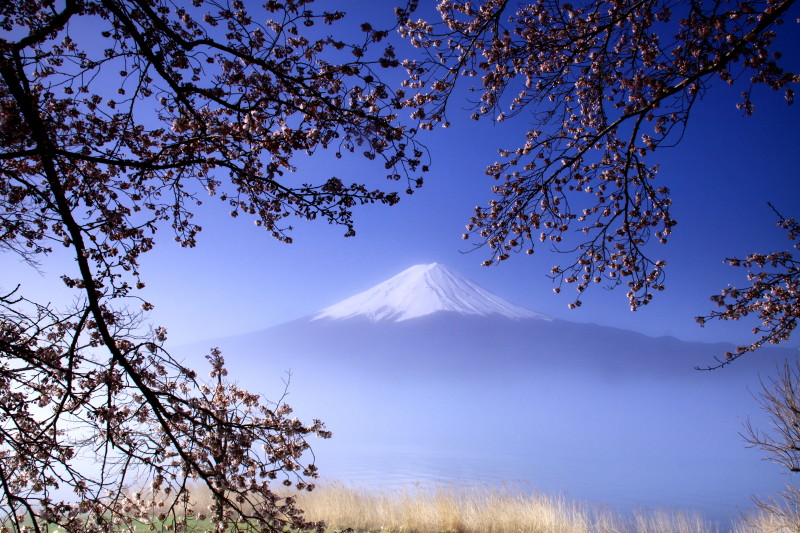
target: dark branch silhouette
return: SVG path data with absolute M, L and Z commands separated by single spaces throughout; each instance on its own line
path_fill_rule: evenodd
M 2 287 L 0 312 L 0 527 L 41 531 L 55 525 L 70 532 L 119 531 L 141 521 L 158 528 L 184 528 L 189 520 L 210 518 L 217 532 L 235 525 L 263 532 L 324 527 L 305 521 L 293 498 L 271 488 L 276 481 L 298 490 L 311 490 L 317 474 L 306 438 L 330 436 L 320 421 L 301 424 L 282 401 L 272 404 L 228 382 L 222 354 L 212 349 L 210 383 L 172 358 L 165 349 L 166 328 L 143 328 L 142 317 L 153 306 L 135 294 L 144 284 L 138 260 L 156 245 L 156 233 L 167 228 L 181 246 L 195 246 L 201 228 L 192 220 L 204 194 L 220 199 L 234 216 L 249 216 L 276 239 L 291 243 L 288 218 L 323 219 L 354 235 L 352 207 L 370 203 L 392 205 L 398 201 L 397 180 L 407 192 L 422 184 L 426 152 L 415 140 L 416 124 L 404 125 L 397 120 L 403 99 L 380 79 L 399 65 L 391 47 L 379 44 L 388 34 L 364 24 L 359 42 L 348 43 L 326 34 L 345 15 L 340 12 L 313 12 L 309 0 L 270 1 L 251 13 L 242 1 L 68 0 L 61 2 L 19 0 L 0 4 L 0 251 L 16 254 L 35 268 L 41 257 L 66 247 L 77 267 L 60 278 L 77 294 L 71 309 L 25 299 L 22 287 Z M 332 176 L 297 176 L 295 160 L 327 150 L 339 157 L 355 153 L 379 162 L 390 183 L 386 190 Z M 198 483 L 209 488 L 216 505 L 209 516 L 190 507 L 189 488 Z M 92 36 L 74 29 L 92 26 Z

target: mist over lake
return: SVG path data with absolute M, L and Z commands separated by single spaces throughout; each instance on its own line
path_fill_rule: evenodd
M 756 428 L 769 429 L 769 424 L 753 395 L 760 390 L 759 377 L 774 376 L 776 363 L 796 354 L 792 349 L 771 349 L 716 371 L 699 371 L 694 368 L 712 365 L 731 345 L 688 342 L 668 337 L 652 337 L 629 331 L 535 316 L 513 317 L 479 310 L 473 313 L 441 310 L 399 321 L 383 320 L 346 310 L 347 318 L 320 314 L 255 333 L 204 343 L 222 348 L 233 377 L 247 388 L 274 400 L 280 397 L 290 371 L 287 401 L 301 420 L 321 418 L 334 433 L 332 440 L 313 443 L 321 478 L 382 488 L 416 484 L 507 484 L 522 490 L 564 495 L 628 511 L 638 507 L 696 510 L 725 528 L 738 514 L 753 507 L 751 496 L 767 497 L 780 491 L 787 479 L 778 466 L 763 461 L 763 453 L 747 448 L 740 434 L 748 417 Z M 407 295 L 421 289 L 415 283 L 376 291 L 390 308 L 392 289 Z M 454 291 L 434 282 L 426 287 L 445 299 Z

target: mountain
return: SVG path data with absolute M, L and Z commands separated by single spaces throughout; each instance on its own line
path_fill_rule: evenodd
M 433 263 L 413 266 L 369 289 L 305 317 L 260 331 L 218 340 L 220 347 L 248 367 L 256 364 L 266 372 L 281 373 L 291 370 L 298 379 L 334 372 L 358 375 L 391 376 L 396 379 L 471 380 L 503 375 L 514 380 L 545 372 L 591 376 L 615 382 L 646 379 L 683 379 L 696 380 L 709 374 L 693 370 L 716 365 L 716 358 L 736 347 L 730 344 L 689 342 L 671 337 L 653 337 L 629 330 L 561 320 L 518 306 L 493 294 L 444 265 Z M 753 357 L 746 357 L 720 372 L 719 382 L 730 380 L 737 376 L 753 376 L 773 370 L 775 358 L 790 358 L 795 355 L 788 349 L 767 349 Z
M 443 311 L 466 315 L 488 316 L 497 315 L 513 319 L 526 319 L 530 318 L 550 320 L 547 316 L 513 304 L 491 293 L 443 265 L 433 263 L 413 266 L 384 282 L 322 310 L 313 316 L 313 320 L 365 317 L 374 322 L 383 321 L 398 322 Z

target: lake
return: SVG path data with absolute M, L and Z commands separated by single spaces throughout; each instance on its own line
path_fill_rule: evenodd
M 314 448 L 323 481 L 336 480 L 383 490 L 406 486 L 498 484 L 605 505 L 626 512 L 639 507 L 694 510 L 726 529 L 739 514 L 753 507 L 753 495 L 766 497 L 779 492 L 788 479 L 778 466 L 763 460 L 762 452 L 747 448 L 740 433 L 748 416 L 758 428 L 770 427 L 754 398 L 738 383 L 710 386 L 703 378 L 681 384 L 672 380 L 614 383 L 562 375 L 474 382 L 367 380 L 337 374 L 329 369 L 324 380 L 293 375 L 288 402 L 302 420 L 320 417 L 335 434 L 329 441 L 315 441 Z

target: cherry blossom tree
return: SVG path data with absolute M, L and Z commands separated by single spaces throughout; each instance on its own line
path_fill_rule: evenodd
M 216 350 L 209 355 L 212 381 L 207 383 L 165 351 L 166 329 L 145 329 L 141 317 L 153 306 L 136 294 L 144 286 L 139 257 L 154 247 L 158 230 L 171 232 L 180 246 L 195 247 L 201 228 L 192 220 L 205 195 L 222 202 L 233 216 L 248 216 L 275 238 L 290 243 L 288 218 L 324 219 L 353 236 L 352 208 L 363 203 L 395 204 L 400 190 L 418 187 L 425 169 L 424 151 L 414 139 L 416 128 L 397 121 L 405 97 L 380 80 L 400 63 L 384 32 L 365 24 L 350 44 L 329 35 L 345 14 L 313 10 L 311 0 L 270 0 L 251 13 L 241 0 L 13 0 L 0 3 L 0 248 L 35 266 L 47 254 L 68 253 L 74 258 L 75 272 L 63 272 L 61 279 L 77 296 L 69 309 L 31 300 L 12 280 L 4 279 L 0 301 L 0 531 L 43 531 L 55 525 L 67 531 L 119 531 L 145 520 L 153 527 L 186 528 L 188 519 L 205 517 L 190 505 L 189 484 L 205 484 L 216 501 L 211 517 L 218 532 L 229 526 L 263 531 L 323 527 L 304 520 L 292 497 L 275 493 L 270 482 L 310 491 L 316 474 L 306 437 L 330 435 L 319 420 L 306 425 L 290 417 L 291 409 L 281 403 L 272 404 L 227 382 L 223 358 Z M 376 160 L 391 182 L 385 190 L 331 176 L 297 176 L 297 160 L 323 151 L 342 157 L 354 154 Z
M 679 142 L 695 104 L 718 82 L 743 86 L 739 107 L 747 116 L 755 110 L 750 97 L 753 87 L 761 84 L 781 93 L 791 105 L 799 75 L 783 69 L 774 38 L 795 0 L 736 1 L 716 0 L 689 2 L 670 0 L 564 2 L 555 0 L 512 1 L 508 0 L 438 0 L 438 17 L 415 18 L 416 2 L 398 12 L 401 33 L 425 54 L 424 60 L 408 64 L 407 86 L 420 92 L 414 96 L 424 128 L 449 125 L 448 115 L 464 104 L 456 95 L 464 84 L 473 95 L 471 118 L 499 123 L 518 117 L 527 125 L 517 145 L 499 148 L 499 160 L 488 166 L 485 173 L 496 180 L 489 206 L 477 207 L 462 237 L 489 251 L 485 266 L 508 259 L 515 252 L 533 253 L 543 245 L 565 253 L 567 264 L 555 265 L 550 272 L 557 293 L 570 283 L 578 290 L 569 307 L 581 306 L 581 295 L 593 285 L 625 286 L 632 311 L 650 302 L 656 292 L 663 290 L 665 261 L 654 257 L 653 243 L 666 243 L 677 222 L 670 212 L 672 201 L 668 180 L 662 178 L 657 165 L 649 162 L 653 153 Z M 736 319 L 748 313 L 762 313 L 766 335 L 746 350 L 787 339 L 799 316 L 796 261 L 781 254 L 767 257 L 754 256 L 743 263 L 772 264 L 777 272 L 760 278 L 750 290 L 724 292 L 720 298 L 734 301 L 706 318 Z M 772 290 L 780 291 L 781 311 L 775 312 Z

